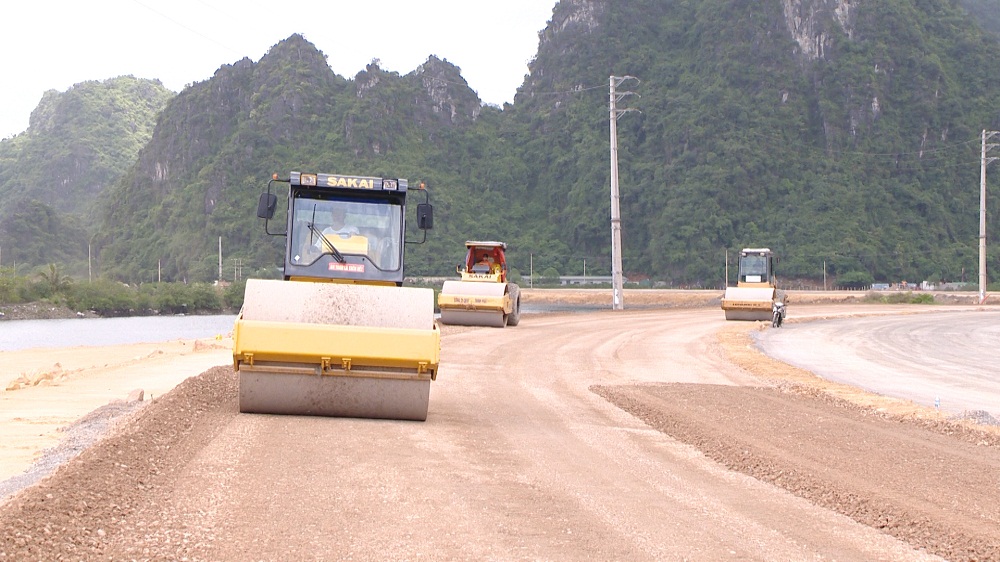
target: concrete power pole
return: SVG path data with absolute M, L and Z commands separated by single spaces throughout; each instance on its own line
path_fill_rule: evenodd
M 996 157 L 987 158 L 986 154 L 989 149 L 997 146 L 997 144 L 987 144 L 986 141 L 994 135 L 998 134 L 998 131 L 986 131 L 985 128 L 982 132 L 981 167 L 980 204 L 979 261 L 979 300 L 980 304 L 984 303 L 986 298 L 986 287 L 987 283 L 986 262 L 986 168 L 989 163 L 997 159 Z
M 619 115 L 635 109 L 617 109 L 617 102 L 629 95 L 637 95 L 632 92 L 624 92 L 616 93 L 616 87 L 626 80 L 639 80 L 630 76 L 617 77 L 612 75 L 609 80 L 610 88 L 610 148 L 611 170 L 611 217 L 612 253 L 613 310 L 623 310 L 623 278 L 621 248 L 621 224 L 619 202 L 617 141 L 617 130 L 616 123 Z

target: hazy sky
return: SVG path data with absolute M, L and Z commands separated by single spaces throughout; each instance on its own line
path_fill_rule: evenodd
M 335 73 L 350 79 L 376 57 L 384 70 L 407 74 L 433 54 L 460 67 L 464 78 L 484 102 L 498 104 L 511 101 L 538 47 L 538 35 L 551 17 L 556 0 L 154 0 L 6 0 L 0 8 L 0 21 L 5 22 L 0 37 L 0 138 L 8 138 L 27 129 L 30 114 L 46 90 L 65 91 L 77 83 L 126 75 L 158 80 L 177 93 L 187 85 L 210 78 L 219 67 L 248 57 L 256 63 L 272 45 L 298 32 L 323 52 Z

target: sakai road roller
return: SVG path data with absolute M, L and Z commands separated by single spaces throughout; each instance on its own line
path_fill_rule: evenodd
M 727 287 L 722 303 L 722 308 L 725 312 L 726 320 L 772 321 L 775 309 L 784 318 L 786 309 L 781 292 L 777 288 L 776 277 L 774 273 L 774 254 L 769 248 L 744 248 L 740 253 L 737 287 Z
M 516 284 L 508 281 L 508 269 L 505 257 L 506 243 L 493 241 L 467 241 L 465 245 L 467 249 L 465 263 L 457 268 L 462 280 L 445 281 L 438 299 L 442 324 L 501 327 L 518 325 L 520 315 L 520 290 Z
M 406 179 L 292 172 L 283 180 L 274 175 L 260 199 L 257 212 L 267 234 L 285 237 L 283 280 L 248 279 L 243 306 L 234 328 L 233 362 L 239 379 L 239 407 L 241 412 L 416 420 L 427 419 L 430 382 L 436 378 L 440 352 L 440 332 L 435 322 L 433 289 L 402 287 L 407 196 L 421 194 L 425 202 L 417 204 L 416 221 L 424 239 L 434 220 L 426 189 L 410 190 Z M 279 197 L 273 192 L 287 183 L 287 207 L 284 228 L 271 231 Z

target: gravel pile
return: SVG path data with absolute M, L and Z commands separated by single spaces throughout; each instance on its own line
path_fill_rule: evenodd
M 0 505 L 17 492 L 38 482 L 53 472 L 60 466 L 78 455 L 92 445 L 100 440 L 118 423 L 128 419 L 129 415 L 143 407 L 147 403 L 140 400 L 130 401 L 117 401 L 106 405 L 94 411 L 65 428 L 65 435 L 58 445 L 44 451 L 39 459 L 27 470 L 21 474 L 0 482 Z
M 952 417 L 951 419 L 961 421 L 969 421 L 981 425 L 996 426 L 1000 426 L 1000 422 L 987 411 L 983 410 L 966 410 L 960 414 Z

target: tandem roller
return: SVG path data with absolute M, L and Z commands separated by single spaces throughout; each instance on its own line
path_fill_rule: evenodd
M 287 179 L 272 178 L 258 204 L 258 217 L 263 218 L 266 234 L 286 237 L 283 280 L 248 279 L 242 309 L 234 327 L 233 363 L 239 378 L 239 411 L 249 413 L 356 417 L 424 421 L 428 414 L 430 383 L 436 379 L 440 352 L 440 332 L 434 317 L 434 298 L 432 289 L 403 287 L 404 240 L 408 183 L 405 179 L 292 172 Z M 289 184 L 284 230 L 272 232 L 268 223 L 275 217 L 278 199 L 271 189 L 276 182 Z M 424 202 L 417 205 L 417 228 L 426 231 L 432 227 L 432 209 L 422 183 L 416 193 L 424 195 Z
M 775 303 L 783 299 L 779 293 L 773 266 L 774 259 L 772 250 L 766 248 L 744 248 L 740 253 L 738 281 L 736 287 L 727 287 L 721 304 L 727 320 L 771 321 L 775 308 Z M 780 313 L 784 319 L 785 306 L 780 306 Z
M 462 280 L 445 281 L 438 299 L 442 324 L 497 327 L 516 326 L 520 318 L 520 291 L 518 285 L 507 280 L 508 269 L 505 255 L 506 243 L 493 241 L 466 241 L 466 261 L 457 270 Z

